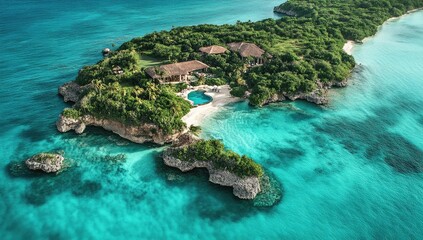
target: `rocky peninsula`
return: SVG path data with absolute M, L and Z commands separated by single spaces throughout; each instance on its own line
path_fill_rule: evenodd
M 87 126 L 94 126 L 103 128 L 105 130 L 113 132 L 121 137 L 136 143 L 140 143 L 151 142 L 162 145 L 168 143 L 175 141 L 183 132 L 178 132 L 174 134 L 166 134 L 160 129 L 156 125 L 147 123 L 140 125 L 128 125 L 121 122 L 115 120 L 103 119 L 97 118 L 90 115 L 84 115 L 77 118 L 74 118 L 61 114 L 56 122 L 56 126 L 59 132 L 67 132 L 73 130 L 78 134 L 80 134 L 84 132 Z
M 164 163 L 168 166 L 177 168 L 183 172 L 191 171 L 196 168 L 206 168 L 209 173 L 209 181 L 222 186 L 232 187 L 234 195 L 242 199 L 254 199 L 261 190 L 261 184 L 260 180 L 263 174 L 261 166 L 244 156 L 240 156 L 230 151 L 223 149 L 223 144 L 216 140 L 202 140 L 189 133 L 183 135 L 180 139 L 173 144 L 173 146 L 166 149 L 163 154 Z
M 194 169 L 195 168 L 206 168 L 209 173 L 209 181 L 213 183 L 218 184 L 222 186 L 226 186 L 233 187 L 233 194 L 238 197 L 242 199 L 254 199 L 259 192 L 261 191 L 259 177 L 248 177 L 242 178 L 228 171 L 222 170 L 218 170 L 214 168 L 211 162 L 197 161 L 182 161 L 174 157 L 173 157 L 171 153 L 173 149 L 170 148 L 164 152 L 163 157 L 165 164 L 168 166 L 177 168 L 183 172 L 186 172 Z

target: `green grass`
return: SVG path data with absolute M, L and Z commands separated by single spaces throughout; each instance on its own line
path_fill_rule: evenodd
M 141 54 L 140 57 L 141 61 L 141 67 L 144 68 L 160 65 L 163 61 L 159 59 L 153 57 L 145 54 Z
M 298 49 L 300 46 L 301 45 L 297 39 L 287 39 L 289 40 L 285 40 L 282 42 L 277 43 L 271 47 L 270 51 L 276 53 L 282 53 L 292 51 L 292 52 Z

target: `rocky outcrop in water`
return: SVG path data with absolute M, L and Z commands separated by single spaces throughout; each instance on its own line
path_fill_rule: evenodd
M 163 144 L 175 141 L 182 133 L 170 134 L 164 134 L 156 125 L 152 124 L 144 124 L 136 126 L 123 124 L 117 121 L 105 119 L 99 119 L 89 115 L 85 115 L 77 119 L 69 118 L 61 115 L 56 123 L 57 128 L 59 132 L 67 132 L 73 130 L 78 134 L 80 134 L 84 132 L 87 126 L 94 126 L 101 127 L 106 130 L 115 133 L 124 138 L 136 143 L 153 142 L 159 144 Z
M 62 155 L 53 153 L 41 153 L 36 155 L 35 155 L 25 161 L 26 166 L 30 169 L 33 170 L 41 170 L 48 173 L 55 173 L 59 171 L 63 168 L 64 164 L 64 158 Z
M 261 190 L 259 177 L 246 177 L 242 178 L 233 173 L 223 170 L 216 169 L 212 166 L 211 162 L 201 161 L 182 161 L 172 156 L 171 157 L 172 148 L 170 148 L 165 151 L 163 155 L 164 163 L 168 166 L 177 168 L 182 171 L 185 172 L 192 170 L 195 168 L 206 168 L 209 173 L 209 181 L 213 183 L 225 186 L 233 187 L 233 194 L 238 197 L 242 199 L 254 199 Z

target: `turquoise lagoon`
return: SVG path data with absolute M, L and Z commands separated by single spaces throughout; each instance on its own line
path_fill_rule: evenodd
M 188 94 L 187 98 L 192 101 L 194 106 L 202 105 L 208 103 L 212 101 L 212 97 L 206 95 L 204 91 L 202 91 L 196 90 L 198 91 L 193 91 Z
M 256 238 L 263 239 L 285 238 L 292 239 L 420 239 L 423 235 L 423 110 L 423 11 L 386 23 L 377 35 L 354 49 L 354 55 L 360 65 L 353 74 L 348 88 L 331 91 L 331 104 L 325 108 L 302 102 L 285 102 L 257 109 L 242 103 L 230 105 L 203 123 L 203 136 L 222 139 L 231 150 L 251 156 L 274 174 L 284 187 L 284 198 L 274 208 L 257 208 L 247 201 L 241 201 L 232 196 L 231 190 L 210 184 L 204 171 L 184 174 L 164 166 L 158 158 L 161 148 L 150 144 L 137 145 L 94 127 L 81 136 L 56 133 L 54 123 L 62 108 L 67 106 L 57 94 L 57 86 L 74 78 L 81 65 L 94 63 L 100 59 L 99 50 L 154 30 L 167 29 L 174 26 L 202 23 L 230 23 L 239 20 L 256 20 L 273 16 L 272 8 L 278 1 L 183 1 L 128 1 L 124 2 L 104 1 L 98 3 L 67 1 L 1 1 L 0 25 L 2 84 L 0 91 L 0 193 L 1 239 L 83 239 L 164 238 L 187 239 L 197 238 L 234 239 Z M 65 151 L 65 156 L 73 162 L 74 167 L 58 176 L 13 177 L 7 167 L 9 163 L 46 149 Z M 118 154 L 125 154 L 126 162 L 116 161 Z

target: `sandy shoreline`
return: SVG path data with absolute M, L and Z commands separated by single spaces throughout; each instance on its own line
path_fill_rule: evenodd
M 235 97 L 230 94 L 230 89 L 229 85 L 220 86 L 220 92 L 215 92 L 211 90 L 208 86 L 200 86 L 196 87 L 192 90 L 186 92 L 182 94 L 185 99 L 189 92 L 197 90 L 204 90 L 207 92 L 204 94 L 211 96 L 213 99 L 213 101 L 207 104 L 198 106 L 191 109 L 189 113 L 185 115 L 181 120 L 186 123 L 187 127 L 192 126 L 190 125 L 200 126 L 204 119 L 214 114 L 220 110 L 222 106 L 226 105 L 230 103 L 241 101 L 244 99 Z
M 348 40 L 344 45 L 342 49 L 343 49 L 344 53 L 345 51 L 348 55 L 352 55 L 353 49 L 356 43 L 354 42 L 356 41 Z M 387 20 L 380 26 L 379 27 L 378 32 L 384 23 L 385 24 L 389 22 L 395 21 L 409 14 L 411 14 L 423 10 L 423 8 L 419 8 L 417 9 L 411 10 L 401 16 L 395 17 L 390 18 Z M 368 40 L 374 36 L 370 36 L 365 38 L 360 42 L 364 43 Z
M 344 45 L 342 49 L 344 49 L 342 50 L 348 54 L 348 55 L 352 55 L 352 51 L 354 47 L 355 43 L 354 41 L 350 40 L 348 40 Z
M 207 95 L 211 96 L 214 100 L 210 103 L 192 108 L 189 113 L 185 115 L 182 119 L 183 123 L 184 121 L 188 127 L 192 125 L 200 126 L 204 119 L 214 114 L 220 110 L 222 106 L 235 102 L 241 101 L 244 99 L 231 96 L 230 91 L 229 85 L 225 85 L 221 86 L 220 92 L 213 92 L 208 86 L 204 85 L 203 86 L 199 86 L 180 94 L 180 96 L 186 99 L 189 92 L 197 90 L 205 90 Z M 343 51 L 350 55 L 352 55 L 355 44 L 355 41 L 349 40 L 343 45 Z M 396 20 L 408 14 L 419 11 L 423 10 L 423 7 L 418 9 L 412 10 L 401 16 L 388 19 L 385 23 L 391 21 Z M 362 40 L 363 44 L 367 40 L 373 36 L 369 36 Z

